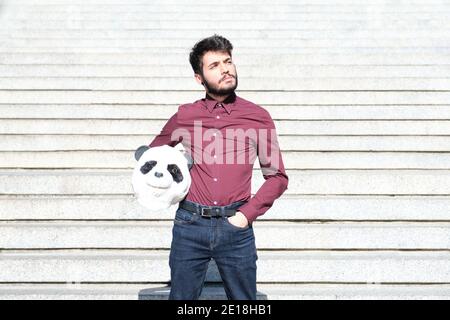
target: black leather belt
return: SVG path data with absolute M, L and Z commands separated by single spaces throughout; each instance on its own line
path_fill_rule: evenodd
M 246 202 L 243 201 L 234 203 L 230 205 L 226 206 L 206 206 L 191 202 L 187 201 L 183 201 L 179 203 L 179 207 L 186 210 L 199 215 L 203 217 L 227 217 L 234 216 L 238 210 L 236 210 Z

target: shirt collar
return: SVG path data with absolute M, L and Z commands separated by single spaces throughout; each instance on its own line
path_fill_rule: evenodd
M 236 95 L 234 91 L 230 96 L 229 96 L 221 103 L 228 114 L 230 114 L 236 100 Z M 205 105 L 211 114 L 214 108 L 219 102 L 216 101 L 216 100 L 206 93 L 206 95 L 204 99 Z

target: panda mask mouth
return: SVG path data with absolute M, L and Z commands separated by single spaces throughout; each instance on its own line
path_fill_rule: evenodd
M 182 182 L 184 177 L 179 167 L 175 164 L 169 164 L 165 167 L 162 165 L 158 165 L 158 161 L 154 160 L 146 161 L 140 168 L 141 173 L 145 176 L 146 184 L 153 188 L 160 189 L 169 189 L 173 182 L 178 183 Z

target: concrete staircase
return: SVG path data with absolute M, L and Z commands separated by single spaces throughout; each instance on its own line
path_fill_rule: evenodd
M 204 94 L 194 81 L 188 61 L 189 49 L 201 38 L 218 33 L 230 39 L 235 46 L 234 57 L 240 78 L 239 95 L 265 107 L 275 120 L 290 181 L 288 192 L 254 225 L 259 253 L 258 270 L 258 298 L 265 299 L 450 299 L 450 35 L 449 31 L 450 5 L 443 1 L 321 0 L 239 1 L 127 0 L 0 0 L 0 299 L 167 299 L 169 275 L 168 259 L 173 211 L 149 213 L 134 201 L 130 182 L 135 147 L 149 143 L 180 104 L 199 99 Z M 202 299 L 220 299 L 225 297 L 216 266 L 211 262 Z M 256 167 L 253 186 L 254 193 L 264 180 Z

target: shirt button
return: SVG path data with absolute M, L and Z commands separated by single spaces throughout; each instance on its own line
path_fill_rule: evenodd
M 217 155 L 214 155 L 214 158 L 217 158 Z
M 217 119 L 220 119 L 220 116 L 216 116 Z
M 215 204 L 213 205 L 217 205 L 217 201 L 212 202 Z

